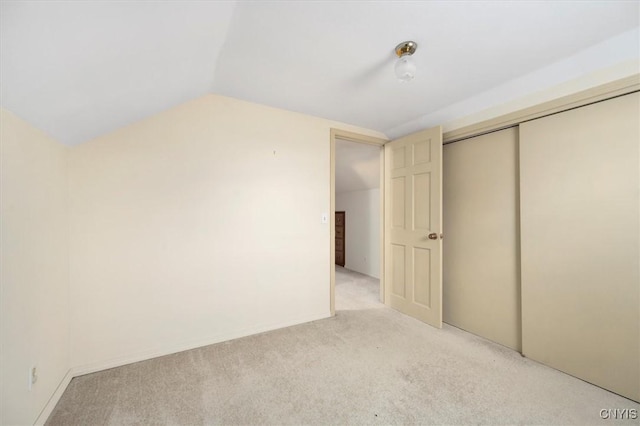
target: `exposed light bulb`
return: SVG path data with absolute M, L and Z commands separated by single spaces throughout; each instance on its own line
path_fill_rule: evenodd
M 404 55 L 399 57 L 394 67 L 395 73 L 398 79 L 403 82 L 407 82 L 413 80 L 415 76 L 416 66 L 410 55 Z

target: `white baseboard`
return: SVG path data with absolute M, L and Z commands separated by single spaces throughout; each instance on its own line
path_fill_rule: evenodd
M 72 377 L 75 377 L 125 365 L 175 353 L 210 345 L 278 329 L 301 324 L 331 317 L 330 312 L 324 313 L 262 326 L 236 330 L 229 332 L 211 336 L 207 338 L 188 342 L 184 342 L 174 345 L 170 345 L 166 347 L 153 349 L 98 362 L 74 367 L 71 369 Z
M 44 425 L 48 418 L 59 401 L 64 392 L 74 376 L 70 368 L 52 395 L 36 420 L 34 424 L 37 425 Z
M 162 356 L 168 355 L 180 352 L 226 341 L 287 327 L 327 318 L 331 317 L 330 312 L 314 315 L 259 327 L 237 330 L 212 336 L 206 339 L 169 346 L 165 348 L 146 351 L 132 355 L 124 356 L 113 359 L 71 368 L 58 386 L 53 394 L 36 420 L 35 425 L 42 425 L 45 423 L 60 399 L 70 382 L 74 377 L 121 366 Z

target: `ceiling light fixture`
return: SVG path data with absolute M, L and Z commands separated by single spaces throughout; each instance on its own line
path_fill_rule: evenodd
M 395 51 L 398 57 L 394 68 L 396 76 L 400 81 L 407 82 L 412 80 L 415 76 L 416 66 L 411 57 L 415 52 L 418 46 L 416 42 L 412 41 L 406 41 L 396 45 Z

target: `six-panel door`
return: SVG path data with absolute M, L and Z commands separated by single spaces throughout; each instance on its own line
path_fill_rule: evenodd
M 389 306 L 438 328 L 442 327 L 442 262 L 441 258 L 442 246 L 441 238 L 442 196 L 442 134 L 440 126 L 407 136 L 385 144 L 385 275 L 386 301 Z

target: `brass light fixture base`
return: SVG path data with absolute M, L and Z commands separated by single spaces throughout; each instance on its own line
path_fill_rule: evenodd
M 396 46 L 395 51 L 398 57 L 401 57 L 407 55 L 412 55 L 416 50 L 418 46 L 417 42 L 411 41 L 406 41 L 401 43 Z

